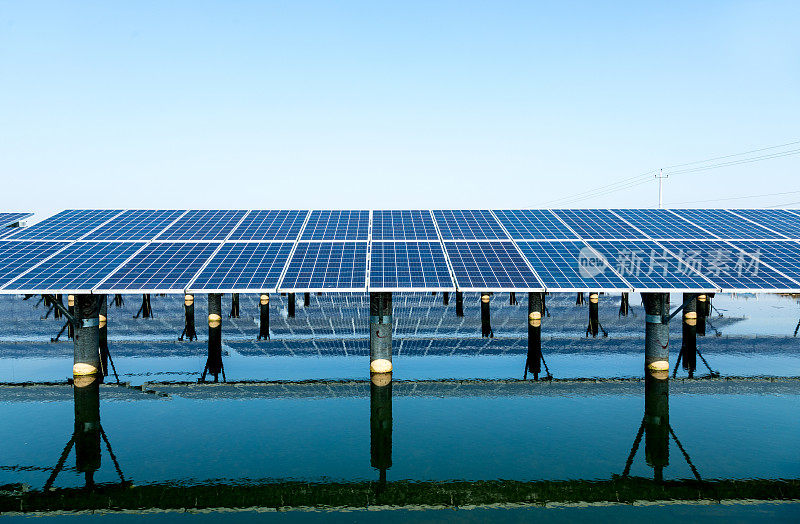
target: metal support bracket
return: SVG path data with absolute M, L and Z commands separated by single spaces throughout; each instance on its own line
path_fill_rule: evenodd
M 60 302 L 56 300 L 54 295 L 45 295 L 54 307 L 59 310 L 73 327 L 76 328 L 99 327 L 99 318 L 95 319 L 79 319 L 72 315 L 67 308 Z
M 686 301 L 673 312 L 671 314 L 663 316 L 661 323 L 668 324 L 670 320 L 683 310 L 691 301 L 697 298 L 700 294 L 694 294 L 689 297 Z

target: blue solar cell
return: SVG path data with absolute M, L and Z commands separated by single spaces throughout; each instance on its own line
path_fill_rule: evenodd
M 367 240 L 369 232 L 369 211 L 361 210 L 313 210 L 310 215 L 302 236 L 302 240 Z
M 457 289 L 469 291 L 532 290 L 544 290 L 543 285 L 517 250 L 512 242 L 482 242 L 445 242 L 445 248 L 455 275 Z
M 0 228 L 10 226 L 20 221 L 33 215 L 33 213 L 21 212 L 9 212 L 5 213 L 0 213 Z
M 86 234 L 122 212 L 121 210 L 65 210 L 30 227 L 25 228 L 13 235 L 13 239 L 42 240 L 78 240 Z
M 332 289 L 347 290 L 366 290 L 367 242 L 298 242 L 284 277 L 279 286 L 280 290 L 293 291 Z
M 454 289 L 443 250 L 439 242 L 373 242 L 371 246 L 371 256 L 369 284 L 370 290 L 402 289 L 425 290 L 449 290 Z
M 637 231 L 609 210 L 603 209 L 557 209 L 552 211 L 560 218 L 583 239 L 646 239 L 645 235 Z
M 260 210 L 258 211 L 251 211 L 238 227 L 232 233 L 228 240 L 256 240 L 260 241 L 273 240 L 296 240 L 309 211 L 303 210 Z
M 121 265 L 138 250 L 144 246 L 145 242 L 75 242 L 4 287 L 8 290 L 13 290 L 33 292 L 89 292 L 106 277 Z
M 589 245 L 601 254 L 614 269 L 638 291 L 662 291 L 670 289 L 684 291 L 714 291 L 716 286 L 696 272 L 692 271 L 684 265 L 678 257 L 670 253 L 654 241 L 588 241 Z
M 659 243 L 681 259 L 684 269 L 688 272 L 692 268 L 698 271 L 724 291 L 730 292 L 741 291 L 787 291 L 800 290 L 800 285 L 760 263 L 759 258 L 744 253 L 726 242 L 720 241 L 659 241 Z
M 733 213 L 783 235 L 791 239 L 800 239 L 800 215 L 789 210 L 781 209 L 736 209 L 730 211 Z
M 96 288 L 97 291 L 158 292 L 182 292 L 192 279 L 219 246 L 219 244 L 204 242 L 198 243 L 176 242 L 154 242 L 147 246 Z
M 544 284 L 547 289 L 568 291 L 581 290 L 620 290 L 625 291 L 630 290 L 630 285 L 615 274 L 603 257 L 599 257 L 595 252 L 580 241 L 534 241 L 524 242 L 517 242 L 518 246 Z
M 434 210 L 433 214 L 443 239 L 450 240 L 493 239 L 508 239 L 507 235 L 503 230 L 501 225 L 489 210 Z
M 749 254 L 754 258 L 758 260 L 759 264 L 764 263 L 796 281 L 800 282 L 800 243 L 793 241 L 772 240 L 774 241 L 734 241 L 730 243 Z
M 248 242 L 232 243 L 226 242 L 189 286 L 190 290 L 207 292 L 214 291 L 236 292 L 241 291 L 274 291 L 292 248 L 293 242 Z
M 382 210 L 373 212 L 372 225 L 372 240 L 438 240 L 438 235 L 430 211 L 426 210 Z
M 526 210 L 495 210 L 494 213 L 513 239 L 518 240 L 561 239 L 579 239 L 574 233 L 549 210 L 533 209 Z
M 128 210 L 108 222 L 101 227 L 86 235 L 82 240 L 151 240 L 155 237 L 175 220 L 186 212 L 182 210 Z
M 4 285 L 14 278 L 20 275 L 46 259 L 69 244 L 68 242 L 15 241 L 2 241 L 0 244 L 0 286 Z
M 617 209 L 611 210 L 652 239 L 716 239 L 713 235 L 676 216 L 666 209 Z
M 155 238 L 159 240 L 192 241 L 212 241 L 225 240 L 247 211 L 239 210 L 190 210 L 168 228 Z
M 671 211 L 722 239 L 774 239 L 785 238 L 778 234 L 723 209 L 673 209 Z

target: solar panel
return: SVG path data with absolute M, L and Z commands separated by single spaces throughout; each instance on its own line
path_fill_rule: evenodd
M 204 242 L 198 243 L 176 242 L 155 242 L 148 245 L 94 290 L 104 292 L 183 292 L 188 284 L 218 247 L 220 244 Z
M 583 239 L 646 239 L 645 235 L 637 231 L 609 210 L 605 209 L 556 209 L 552 211 L 559 217 Z
M 144 242 L 76 242 L 5 286 L 5 290 L 25 291 L 31 293 L 63 292 L 88 293 L 99 283 L 145 244 Z
M 503 230 L 501 225 L 489 210 L 434 210 L 433 214 L 443 239 L 448 240 L 499 239 L 508 239 L 508 235 Z
M 69 244 L 66 242 L 15 241 L 2 241 L 0 244 L 0 286 L 4 285 L 17 276 L 33 267 Z
M 653 239 L 716 239 L 713 235 L 676 216 L 666 209 L 616 209 L 612 211 Z
M 371 247 L 369 285 L 370 290 L 380 291 L 405 289 L 410 290 L 446 291 L 455 289 L 448 268 L 443 249 L 439 242 L 372 242 Z
M 503 291 L 507 290 L 530 291 L 539 291 L 544 290 L 543 285 L 533 272 L 519 253 L 512 242 L 491 242 L 482 241 L 478 242 L 445 242 L 445 248 L 455 275 L 457 289 L 465 291 Z
M 800 285 L 759 263 L 759 259 L 743 253 L 728 243 L 721 241 L 659 241 L 659 243 L 681 259 L 686 271 L 693 267 L 725 292 L 750 291 L 787 291 L 800 290 Z
M 673 209 L 672 212 L 688 220 L 722 239 L 772 239 L 785 238 L 780 235 L 756 224 L 750 222 L 723 209 Z
M 14 239 L 40 240 L 77 240 L 93 229 L 99 226 L 104 222 L 121 213 L 121 210 L 65 210 L 30 227 L 25 228 L 13 235 Z
M 251 211 L 238 227 L 232 233 L 228 240 L 256 240 L 260 241 L 273 240 L 297 240 L 303 224 L 308 214 L 307 210 L 259 210 Z
M 800 282 L 800 244 L 793 241 L 785 241 L 778 240 L 774 241 L 734 241 L 730 243 L 736 247 L 745 251 L 762 263 L 762 262 L 791 278 Z
M 615 290 L 629 291 L 631 286 L 613 272 L 605 260 L 580 241 L 530 241 L 516 243 L 548 290 L 571 291 L 596 290 L 594 291 Z
M 649 291 L 653 292 L 666 290 L 685 291 L 714 291 L 717 287 L 711 282 L 681 263 L 681 259 L 670 253 L 653 241 L 642 241 L 623 240 L 619 241 L 589 241 L 589 245 L 601 254 L 616 271 L 638 291 Z
M 382 210 L 373 212 L 372 225 L 372 240 L 438 240 L 438 235 L 430 211 L 426 210 Z
M 186 211 L 180 210 L 127 210 L 102 226 L 85 236 L 83 240 L 126 240 L 130 241 L 143 240 L 151 240 Z
M 302 236 L 302 240 L 367 240 L 369 231 L 369 211 L 361 210 L 316 210 L 311 212 Z
M 5 213 L 0 213 L 0 227 L 5 227 L 10 226 L 20 221 L 33 215 L 33 213 L 23 212 L 7 212 Z
M 282 271 L 291 252 L 293 242 L 247 242 L 231 243 L 225 242 L 188 288 L 195 292 L 216 292 L 275 291 Z
M 239 210 L 190 210 L 168 228 L 156 237 L 159 241 L 163 240 L 184 241 L 212 241 L 225 240 L 247 211 Z
M 496 210 L 493 212 L 514 240 L 565 239 L 579 239 L 572 231 L 549 210 L 533 209 L 526 210 Z
M 280 291 L 310 291 L 330 289 L 349 291 L 366 291 L 367 242 L 298 242 L 283 279 L 279 286 Z
M 800 216 L 788 210 L 782 209 L 736 209 L 731 211 L 742 217 L 753 221 L 772 230 L 782 234 L 791 239 L 800 239 Z

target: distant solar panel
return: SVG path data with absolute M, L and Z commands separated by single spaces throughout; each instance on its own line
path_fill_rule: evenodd
M 0 244 L 0 286 L 4 285 L 17 276 L 33 267 L 68 245 L 68 242 L 13 241 L 2 241 Z
M 616 209 L 612 211 L 653 239 L 716 239 L 713 235 L 676 216 L 666 209 Z
M 439 242 L 379 242 L 372 242 L 369 284 L 369 289 L 378 291 L 399 289 L 428 290 L 454 290 L 455 288 L 450 275 L 443 250 Z
M 31 293 L 64 292 L 88 293 L 107 276 L 116 269 L 145 244 L 144 242 L 76 242 L 5 286 L 5 290 L 25 291 Z
M 555 290 L 567 291 L 592 289 L 597 291 L 612 290 L 629 291 L 631 286 L 612 271 L 606 261 L 580 241 L 518 241 L 517 245 L 528 260 L 548 290 Z
M 563 220 L 583 239 L 646 239 L 645 235 L 637 231 L 609 210 L 605 209 L 554 209 L 554 213 Z
M 800 216 L 789 210 L 781 209 L 735 209 L 730 211 L 742 217 L 753 221 L 772 230 L 782 234 L 791 239 L 800 239 Z
M 800 282 L 800 242 L 776 240 L 774 241 L 734 241 L 730 243 L 754 257 L 760 263 L 764 263 L 791 278 Z
M 33 215 L 33 213 L 21 212 L 9 212 L 7 213 L 0 213 L 0 227 L 6 227 L 14 224 L 20 221 Z
M 691 291 L 714 291 L 717 287 L 712 283 L 682 263 L 681 259 L 673 255 L 653 241 L 619 240 L 621 241 L 589 241 L 589 245 L 601 254 L 616 271 L 638 291 L 662 291 L 666 290 Z
M 121 213 L 121 210 L 65 210 L 30 227 L 25 228 L 12 236 L 16 239 L 39 240 L 77 240 L 106 221 Z
M 533 209 L 525 210 L 496 210 L 494 213 L 513 239 L 518 240 L 563 239 L 579 239 L 574 233 L 549 210 Z
M 230 243 L 226 242 L 189 286 L 189 290 L 197 292 L 214 292 L 275 291 L 281 274 L 291 251 L 293 242 L 252 242 Z
M 760 263 L 758 258 L 743 253 L 728 243 L 721 241 L 659 241 L 659 243 L 681 259 L 686 270 L 693 268 L 710 280 L 725 292 L 750 291 L 793 291 L 800 290 L 799 284 Z
M 131 241 L 142 240 L 151 240 L 174 221 L 186 212 L 182 210 L 127 210 L 99 228 L 85 236 L 83 240 L 127 240 Z
M 491 242 L 482 241 L 478 242 L 445 242 L 445 248 L 455 275 L 456 284 L 459 289 L 465 291 L 544 290 L 543 285 L 526 263 L 525 259 L 520 255 L 512 242 Z
M 277 240 L 297 240 L 303 224 L 309 212 L 305 210 L 259 210 L 251 211 L 238 227 L 232 233 L 228 240 L 256 240 L 260 241 Z
M 143 292 L 182 292 L 204 264 L 220 245 L 215 243 L 157 242 L 148 245 L 101 284 L 97 286 L 96 291 Z
M 279 290 L 292 291 L 309 291 L 329 289 L 360 291 L 366 290 L 367 242 L 298 242 L 283 279 L 279 286 Z
M 673 209 L 672 212 L 688 220 L 722 239 L 772 239 L 785 238 L 780 235 L 723 209 Z
M 302 236 L 302 240 L 367 240 L 369 232 L 369 211 L 361 210 L 316 210 L 311 212 Z
M 433 215 L 444 240 L 503 239 L 509 239 L 500 224 L 490 211 L 486 210 L 434 210 Z
M 381 210 L 373 211 L 372 228 L 372 240 L 438 240 L 438 235 L 430 211 L 426 210 Z
M 191 241 L 215 241 L 224 240 L 235 227 L 247 211 L 239 210 L 190 210 L 158 236 L 156 240 Z

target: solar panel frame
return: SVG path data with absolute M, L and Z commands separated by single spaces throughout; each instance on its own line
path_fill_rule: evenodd
M 12 238 L 19 240 L 70 241 L 78 240 L 122 213 L 122 210 L 108 210 L 75 209 L 71 210 L 65 210 L 43 220 L 32 226 L 20 229 L 17 233 L 13 234 Z
M 699 227 L 711 233 L 722 240 L 731 240 L 750 239 L 754 240 L 765 239 L 776 239 L 787 238 L 782 235 L 723 209 L 670 209 L 669 211 Z
M 412 241 L 435 240 L 439 238 L 431 210 L 373 210 L 372 215 L 371 240 L 376 241 L 396 240 L 401 241 Z
M 86 234 L 81 240 L 96 241 L 106 240 L 111 241 L 150 241 L 186 214 L 187 210 L 168 210 L 134 209 L 124 211 L 103 225 Z
M 643 233 L 647 237 L 655 240 L 664 239 L 707 239 L 712 240 L 718 237 L 698 227 L 686 220 L 665 209 L 642 208 L 644 209 L 612 209 L 611 211 L 632 226 Z
M 501 224 L 490 210 L 476 210 L 472 209 L 456 210 L 433 210 L 432 213 L 442 239 L 446 241 L 451 240 L 465 241 L 472 240 L 482 241 L 489 240 L 497 240 L 506 241 L 510 239 Z
M 290 241 L 248 242 L 224 242 L 187 286 L 187 293 L 219 293 L 276 292 L 279 281 L 293 248 L 294 242 Z
M 555 209 L 551 211 L 582 239 L 587 240 L 647 240 L 647 236 L 607 209 Z
M 444 241 L 444 248 L 453 271 L 456 287 L 459 291 L 492 292 L 515 291 L 545 291 L 544 284 L 512 241 Z
M 154 240 L 160 242 L 186 241 L 191 242 L 221 242 L 227 239 L 231 233 L 248 214 L 248 210 L 190 210 L 156 236 Z
M 369 243 L 365 241 L 298 241 L 281 278 L 278 288 L 278 292 L 320 292 L 324 291 L 347 292 L 366 292 L 368 279 L 368 253 Z M 330 260 L 340 261 L 338 265 L 329 265 Z
M 439 291 L 455 291 L 455 284 L 452 278 L 443 247 L 439 241 L 373 241 L 371 245 L 368 284 L 368 291 L 382 292 Z M 392 265 L 383 262 L 395 259 Z
M 299 239 L 305 241 L 324 241 L 328 240 L 349 241 L 369 240 L 370 210 L 311 210 Z
M 550 210 L 546 209 L 507 209 L 503 210 L 491 210 L 511 238 L 516 241 L 521 240 L 533 241 L 544 240 L 576 240 L 580 239 L 573 231 Z
M 796 240 L 800 240 L 800 216 L 786 209 L 737 209 L 728 211 L 747 220 L 749 220 L 778 233 L 790 239 Z
M 252 210 L 237 227 L 233 230 L 228 238 L 229 241 L 296 241 L 310 213 L 310 210 Z
M 590 291 L 607 292 L 632 291 L 632 286 L 626 280 L 618 275 L 615 270 L 593 251 L 587 244 L 580 240 L 543 240 L 539 241 L 515 241 L 518 247 L 548 291 L 563 292 L 577 292 Z M 600 269 L 595 275 L 591 275 L 599 265 Z
M 67 247 L 72 243 L 65 241 L 59 242 L 4 240 L 0 242 L 0 293 L 4 293 L 2 288 L 20 275 L 35 267 Z M 7 293 L 17 294 L 17 291 L 11 291 Z

